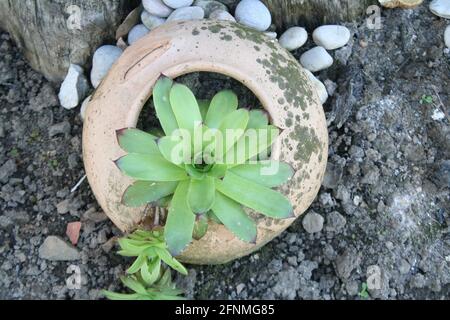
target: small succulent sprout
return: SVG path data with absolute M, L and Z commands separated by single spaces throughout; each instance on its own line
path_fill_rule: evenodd
M 127 271 L 127 275 L 121 278 L 123 285 L 134 292 L 131 294 L 124 294 L 107 291 L 103 291 L 104 296 L 112 300 L 181 300 L 182 291 L 176 289 L 172 282 L 171 271 L 163 265 L 163 261 L 167 266 L 187 276 L 187 271 L 181 263 L 171 256 L 167 249 L 162 232 L 152 231 L 137 230 L 125 238 L 118 239 L 121 249 L 118 254 L 128 257 L 136 257 L 134 262 Z
M 119 146 L 129 154 L 116 161 L 118 168 L 126 175 L 137 181 L 124 192 L 123 202 L 126 206 L 135 207 L 151 204 L 167 207 L 168 211 L 164 229 L 164 239 L 167 244 L 168 253 L 174 256 L 180 255 L 193 240 L 200 240 L 207 232 L 209 219 L 222 224 L 241 240 L 255 244 L 257 237 L 257 227 L 255 222 L 249 217 L 244 208 L 250 208 L 268 217 L 276 219 L 293 218 L 293 209 L 288 199 L 280 193 L 272 189 L 283 185 L 294 175 L 294 171 L 288 164 L 270 160 L 265 160 L 273 144 L 279 136 L 280 129 L 270 124 L 269 114 L 262 110 L 238 109 L 238 97 L 230 90 L 219 91 L 211 101 L 197 99 L 189 88 L 163 76 L 157 82 L 153 91 L 153 98 L 157 116 L 165 135 L 160 138 L 132 128 L 117 131 Z M 141 278 L 153 279 L 154 275 L 137 261 L 130 271 L 134 271 L 141 267 Z M 166 263 L 165 258 L 159 254 L 157 249 L 149 250 L 148 254 L 153 254 Z M 138 248 L 128 247 L 135 253 Z

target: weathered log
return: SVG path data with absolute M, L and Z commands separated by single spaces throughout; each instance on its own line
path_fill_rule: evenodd
M 89 67 L 90 58 L 94 50 L 100 45 L 109 40 L 113 41 L 116 30 L 125 16 L 138 5 L 138 0 L 98 0 L 94 1 L 76 0 L 0 0 L 0 27 L 10 33 L 13 38 L 22 50 L 33 68 L 39 71 L 48 79 L 54 82 L 60 82 L 66 74 L 70 63 L 78 64 L 84 67 Z

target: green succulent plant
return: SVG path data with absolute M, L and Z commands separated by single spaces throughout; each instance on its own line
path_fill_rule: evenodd
M 244 212 L 244 207 L 252 209 L 268 217 L 276 219 L 285 219 L 293 217 L 293 209 L 288 199 L 272 188 L 282 185 L 292 177 L 293 169 L 286 163 L 268 160 L 267 153 L 280 134 L 280 130 L 269 123 L 269 116 L 261 110 L 238 109 L 238 97 L 232 91 L 226 90 L 220 92 L 210 101 L 198 101 L 189 88 L 163 76 L 157 82 L 153 91 L 153 99 L 156 112 L 165 136 L 160 138 L 134 128 L 117 130 L 118 143 L 128 154 L 115 162 L 118 168 L 126 175 L 136 180 L 123 194 L 123 204 L 130 207 L 138 207 L 148 204 L 169 207 L 164 232 L 166 242 L 171 255 L 178 256 L 189 244 L 193 238 L 200 239 L 207 231 L 208 219 L 212 219 L 224 225 L 241 240 L 252 243 L 256 243 L 257 233 L 256 223 Z M 278 168 L 269 174 L 261 173 L 268 167 Z
M 133 234 L 118 240 L 121 249 L 118 253 L 123 256 L 128 257 L 136 257 L 135 261 L 127 271 L 127 275 L 122 277 L 121 280 L 125 287 L 132 290 L 135 293 L 129 294 L 117 293 L 105 290 L 103 293 L 109 300 L 178 300 L 184 298 L 180 297 L 182 291 L 176 289 L 172 281 L 170 267 L 183 275 L 187 275 L 187 271 L 181 263 L 171 256 L 167 249 L 164 239 L 163 232 L 157 231 L 151 231 L 137 230 Z M 164 267 L 163 262 L 169 267 Z

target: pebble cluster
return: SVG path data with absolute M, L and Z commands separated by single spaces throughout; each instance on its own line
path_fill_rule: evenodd
M 273 31 L 272 16 L 265 4 L 259 0 L 242 0 L 237 6 L 233 16 L 226 5 L 218 1 L 210 0 L 142 0 L 143 9 L 138 24 L 130 27 L 126 42 L 121 37 L 116 45 L 106 45 L 98 48 L 94 55 L 90 77 L 92 87 L 97 88 L 112 66 L 121 55 L 126 47 L 135 43 L 154 29 L 166 22 L 186 20 L 212 19 L 234 21 L 263 32 L 271 39 L 277 39 L 278 35 Z M 351 39 L 351 34 L 348 28 L 338 25 L 323 25 L 314 30 L 312 34 L 312 40 L 316 46 L 303 53 L 300 58 L 301 65 L 308 71 L 308 75 L 312 81 L 323 105 L 328 99 L 329 95 L 333 90 L 327 90 L 327 86 L 312 73 L 318 72 L 329 68 L 335 62 L 330 52 L 331 51 L 345 47 Z M 89 94 L 89 87 L 82 68 L 71 64 L 66 78 L 61 87 L 59 97 L 62 106 L 68 110 L 82 104 L 81 115 L 83 119 L 89 97 L 82 101 Z M 295 26 L 286 30 L 278 39 L 280 45 L 290 51 L 298 50 L 308 42 L 308 31 L 299 26 Z M 433 0 L 430 5 L 430 11 L 437 16 L 448 19 L 450 18 L 450 0 Z M 444 36 L 445 45 L 450 49 L 450 25 L 446 30 Z M 336 59 L 340 59 L 337 52 Z

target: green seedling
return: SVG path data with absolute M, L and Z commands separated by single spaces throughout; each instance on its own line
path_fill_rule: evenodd
M 176 289 L 172 281 L 170 267 L 183 275 L 187 275 L 187 271 L 182 264 L 172 257 L 168 251 L 162 231 L 148 231 L 138 230 L 127 237 L 119 239 L 119 244 L 121 248 L 119 254 L 126 257 L 136 257 L 135 261 L 127 271 L 127 275 L 122 277 L 121 280 L 124 286 L 133 291 L 133 293 L 129 294 L 116 293 L 108 291 L 103 291 L 103 293 L 109 300 L 181 300 L 182 291 Z

